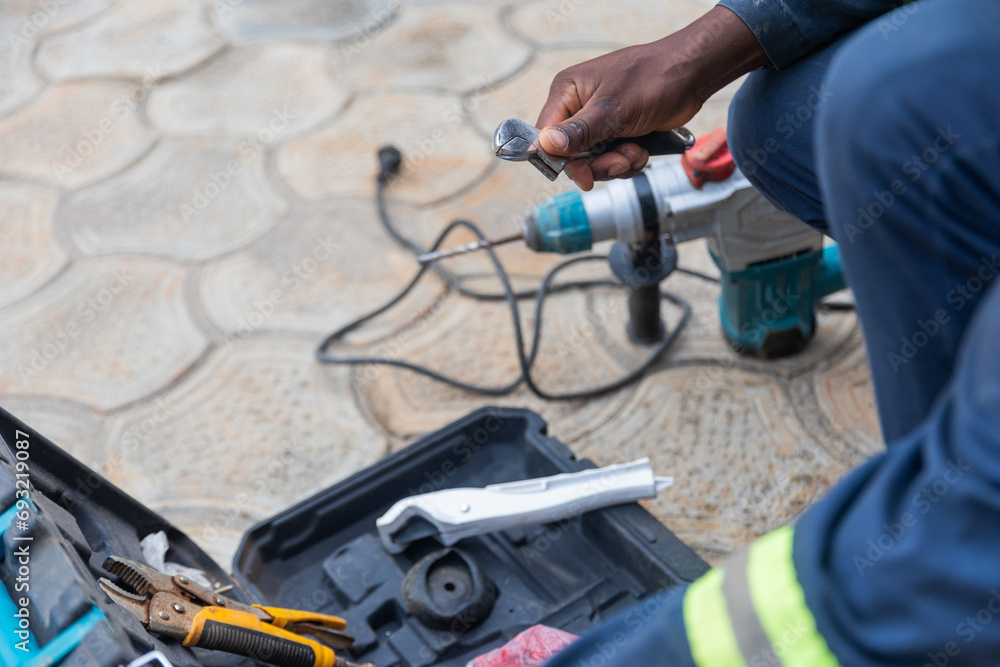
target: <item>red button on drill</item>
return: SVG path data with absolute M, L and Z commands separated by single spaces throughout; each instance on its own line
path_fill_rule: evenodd
M 706 181 L 718 182 L 727 179 L 735 170 L 735 164 L 727 146 L 725 127 L 720 127 L 708 134 L 697 138 L 693 147 L 682 156 L 682 164 L 689 179 L 694 187 L 700 189 Z

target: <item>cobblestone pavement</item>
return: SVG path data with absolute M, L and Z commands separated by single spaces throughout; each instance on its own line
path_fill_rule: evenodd
M 0 11 L 0 387 L 0 403 L 189 533 L 222 563 L 228 563 L 246 528 L 481 405 L 529 406 L 550 421 L 550 433 L 601 464 L 650 455 L 658 472 L 678 480 L 648 508 L 711 562 L 789 520 L 848 470 L 880 447 L 865 356 L 853 314 L 822 313 L 817 337 L 798 358 L 769 363 L 735 357 L 721 339 L 713 286 L 678 273 L 666 285 L 694 303 L 693 321 L 666 362 L 639 384 L 595 401 L 550 404 L 524 391 L 498 400 L 475 397 L 400 371 L 319 367 L 312 353 L 323 333 L 388 299 L 414 273 L 416 263 L 379 228 L 372 197 L 376 147 L 393 141 L 407 156 L 404 175 L 390 187 L 391 209 L 409 234 L 425 242 L 456 216 L 477 220 L 491 233 L 507 232 L 543 197 L 569 187 L 564 178 L 551 185 L 529 167 L 495 161 L 488 150 L 493 127 L 508 116 L 534 121 L 552 76 L 561 68 L 626 44 L 655 39 L 686 23 L 713 4 L 711 0 L 487 0 L 451 3 L 423 0 L 5 0 Z M 355 351 L 387 350 L 481 382 L 501 382 L 516 370 L 505 307 L 461 300 L 431 280 L 394 312 L 351 340 Z M 564 391 L 606 381 L 643 357 L 623 334 L 624 302 L 618 293 L 597 291 L 553 297 L 536 375 L 543 386 Z M 555 260 L 509 246 L 501 255 L 521 285 L 535 281 Z M 690 127 L 701 133 L 724 123 L 731 86 L 709 102 Z M 713 270 L 701 241 L 681 246 L 681 265 Z M 490 285 L 484 256 L 454 264 L 470 281 Z

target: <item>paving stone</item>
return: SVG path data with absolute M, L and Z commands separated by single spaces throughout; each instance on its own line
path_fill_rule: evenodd
M 0 114 L 6 113 L 25 103 L 35 96 L 43 88 L 43 82 L 37 75 L 31 65 L 31 56 L 34 45 L 33 40 L 23 40 L 14 26 L 0 22 Z
M 197 543 L 218 564 L 228 571 L 233 571 L 233 559 L 245 533 L 261 519 L 269 518 L 270 514 L 254 519 L 250 513 L 242 511 L 239 505 L 234 502 L 228 507 L 180 507 L 168 506 L 158 507 L 155 511 Z
M 532 2 L 534 0 L 461 0 L 461 5 L 503 7 Z M 437 5 L 452 6 L 457 5 L 456 0 L 407 0 L 407 5 L 416 6 L 433 6 Z
M 18 44 L 35 40 L 55 32 L 71 28 L 101 13 L 114 4 L 114 0 L 59 0 L 52 2 L 45 0 L 4 0 L 4 12 L 0 17 L 0 29 L 13 31 L 13 35 L 8 36 L 8 40 Z
M 4 329 L 2 336 L 4 355 L 0 355 L 0 395 L 46 395 L 73 400 L 105 412 L 149 395 L 181 376 L 198 358 L 207 344 L 203 334 L 195 327 L 182 296 L 186 272 L 175 264 L 145 257 L 115 257 L 78 263 L 36 293 L 3 311 Z
M 179 384 L 157 397 L 113 418 L 108 443 L 109 478 L 155 511 L 163 510 L 184 528 L 201 526 L 199 541 L 215 553 L 233 548 L 232 535 L 326 487 L 374 461 L 385 453 L 386 443 L 363 419 L 352 403 L 347 369 L 329 369 L 316 364 L 312 354 L 313 342 L 310 338 L 280 337 L 263 340 L 241 341 L 214 351 L 206 361 Z M 212 543 L 224 539 L 221 547 Z
M 44 83 L 34 70 L 32 63 L 32 55 L 39 40 L 55 31 L 68 29 L 108 8 L 114 0 L 62 0 L 55 2 L 44 0 L 6 0 L 0 15 L 0 114 L 10 111 L 30 100 L 43 88 Z
M 588 401 L 556 402 L 541 400 L 525 388 L 503 397 L 476 396 L 400 369 L 368 366 L 356 369 L 352 378 L 358 397 L 373 419 L 398 438 L 408 438 L 440 428 L 476 408 L 487 405 L 527 407 L 540 413 L 564 442 L 572 442 L 611 418 L 630 401 L 630 389 Z M 416 329 L 406 330 L 371 347 L 373 352 L 421 364 L 468 383 L 499 387 L 513 380 L 519 372 L 513 344 L 513 331 L 507 306 L 449 296 L 429 313 Z M 577 293 L 554 297 L 547 310 L 540 351 L 532 375 L 543 390 L 562 393 L 583 390 L 618 379 L 625 370 L 614 359 L 607 356 L 593 338 L 594 328 L 588 317 L 584 298 Z M 530 342 L 531 304 L 524 303 L 520 309 L 527 346 Z
M 847 358 L 832 367 L 818 369 L 813 378 L 818 408 L 842 438 L 857 451 L 866 455 L 873 455 L 883 451 L 885 447 L 878 419 L 867 357 L 863 345 L 858 345 Z
M 432 90 L 463 91 L 481 88 L 506 78 L 527 62 L 530 52 L 524 44 L 502 31 L 495 9 L 460 5 L 449 5 L 444 7 L 414 7 L 403 10 L 399 18 L 381 32 L 371 37 L 349 42 L 336 49 L 335 63 L 339 74 L 356 88 L 422 91 Z
M 304 197 L 314 199 L 335 195 L 371 197 L 374 193 L 374 178 L 378 172 L 377 151 L 379 147 L 390 144 L 397 146 L 404 154 L 402 173 L 392 182 L 390 198 L 424 205 L 440 200 L 472 184 L 489 166 L 494 157 L 488 140 L 475 132 L 464 115 L 460 101 L 450 96 L 422 94 L 388 94 L 362 97 L 356 100 L 339 119 L 318 132 L 282 146 L 278 156 L 278 170 L 291 187 Z
M 193 74 L 158 87 L 150 95 L 148 111 L 152 124 L 168 132 L 182 134 L 224 134 L 257 137 L 258 133 L 276 135 L 275 140 L 310 127 L 332 115 L 346 103 L 348 93 L 328 76 L 325 48 L 292 44 L 276 44 L 257 47 L 240 47 L 230 50 Z
M 554 182 L 549 181 L 529 164 L 505 162 L 495 159 L 487 178 L 459 196 L 428 208 L 426 214 L 429 222 L 420 241 L 428 248 L 450 222 L 460 219 L 468 220 L 479 226 L 487 237 L 494 238 L 519 232 L 526 217 L 530 215 L 536 206 L 550 197 L 565 191 L 573 185 L 563 177 Z M 552 266 L 566 258 L 560 255 L 535 253 L 529 249 L 520 241 L 497 248 L 497 252 L 508 271 L 514 274 L 539 278 Z M 444 261 L 442 265 L 467 277 L 492 273 L 492 266 L 485 252 L 459 256 Z M 453 247 L 476 240 L 472 233 L 458 228 L 450 234 L 442 247 Z
M 715 4 L 706 0 L 676 0 L 666 5 L 655 0 L 620 0 L 614 3 L 555 0 L 544 0 L 540 2 L 523 5 L 514 9 L 509 21 L 515 32 L 535 43 L 547 45 L 580 45 L 589 44 L 618 45 L 639 44 L 657 40 L 683 27 L 709 10 Z
M 643 504 L 682 539 L 714 561 L 765 533 L 789 522 L 848 470 L 825 452 L 805 434 L 778 380 L 732 368 L 702 366 L 658 373 L 649 377 L 615 417 L 574 445 L 574 451 L 603 465 L 649 456 L 657 474 L 674 476 L 674 486 Z M 553 437 L 562 437 L 558 429 L 549 429 Z
M 482 92 L 473 94 L 467 104 L 474 109 L 473 117 L 481 128 L 491 136 L 502 121 L 510 118 L 518 118 L 530 123 L 535 123 L 548 95 L 549 88 L 555 75 L 568 67 L 597 57 L 607 52 L 607 49 L 591 48 L 572 48 L 543 51 L 538 54 L 527 67 L 511 78 Z M 534 171 L 538 178 L 546 180 L 530 165 L 527 170 Z
M 65 266 L 68 257 L 53 237 L 53 212 L 58 201 L 58 194 L 50 189 L 24 183 L 6 182 L 0 181 L 0 218 L 3 222 L 0 228 L 0 307 L 6 305 L 26 296 L 49 280 Z
M 284 0 L 277 2 L 266 0 L 210 0 L 213 18 L 225 35 L 235 41 L 247 41 L 280 39 L 313 40 L 324 44 L 341 40 L 370 38 L 392 20 L 401 3 L 390 0 L 339 0 L 335 2 L 320 0 Z
M 0 398 L 0 406 L 93 470 L 103 475 L 106 460 L 105 447 L 104 418 L 92 409 L 71 401 L 49 397 L 22 397 L 6 395 Z
M 96 182 L 122 170 L 148 149 L 154 136 L 142 123 L 136 112 L 136 103 L 146 94 L 142 85 L 105 81 L 70 83 L 49 87 L 39 99 L 0 122 L 0 152 L 4 157 L 0 167 L 0 172 L 40 180 L 70 188 L 74 188 Z
M 204 4 L 198 0 L 121 0 L 109 11 L 83 26 L 46 39 L 38 51 L 37 64 L 41 72 L 51 79 L 67 79 L 91 76 L 111 76 L 156 79 L 186 70 L 204 60 L 222 47 L 223 41 L 213 31 L 205 19 Z
M 76 245 L 86 253 L 143 252 L 185 259 L 203 259 L 216 256 L 242 246 L 272 228 L 286 204 L 272 189 L 265 178 L 263 152 L 250 143 L 231 140 L 223 143 L 209 138 L 165 139 L 137 164 L 116 178 L 76 193 L 59 215 Z
M 351 199 L 325 202 L 302 211 L 293 211 L 275 228 L 242 251 L 210 263 L 201 273 L 198 290 L 206 314 L 230 338 L 246 338 L 257 332 L 283 330 L 312 332 L 319 338 L 393 298 L 417 272 L 418 266 L 411 253 L 401 248 L 382 230 L 373 201 Z M 349 341 L 372 341 L 408 325 L 443 295 L 445 287 L 442 280 L 428 275 L 410 296 L 397 307 L 350 336 Z M 393 205 L 390 210 L 408 235 L 421 225 L 422 216 L 411 208 Z

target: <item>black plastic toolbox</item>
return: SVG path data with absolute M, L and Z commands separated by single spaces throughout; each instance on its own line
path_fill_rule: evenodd
M 450 425 L 247 531 L 235 559 L 232 579 L 185 535 L 4 411 L 0 410 L 0 460 L 7 475 L 0 477 L 0 515 L 14 507 L 18 432 L 28 435 L 28 461 L 32 485 L 29 527 L 5 531 L 1 577 L 11 600 L 0 599 L 17 607 L 15 537 L 34 536 L 30 604 L 32 636 L 44 652 L 56 645 L 67 656 L 55 664 L 94 667 L 116 666 L 156 647 L 178 667 L 198 665 L 236 666 L 254 664 L 237 656 L 180 647 L 175 641 L 148 634 L 134 618 L 111 603 L 96 584 L 104 558 L 112 553 L 141 561 L 138 541 L 148 533 L 166 529 L 171 544 L 170 559 L 203 570 L 221 585 L 236 584 L 231 596 L 248 602 L 331 613 L 345 617 L 356 640 L 349 657 L 387 667 L 459 666 L 537 622 L 579 633 L 653 592 L 695 579 L 708 566 L 638 504 L 622 505 L 556 523 L 463 540 L 447 555 L 431 537 L 415 542 L 400 555 L 391 555 L 382 548 L 374 521 L 400 498 L 443 488 L 485 485 L 594 467 L 588 460 L 577 461 L 567 447 L 546 435 L 546 422 L 528 410 L 485 408 Z M 401 592 L 404 576 L 422 560 L 439 561 L 474 573 L 477 583 L 490 589 L 492 604 L 475 619 L 464 613 L 428 619 Z M 434 597 L 433 587 L 421 592 Z

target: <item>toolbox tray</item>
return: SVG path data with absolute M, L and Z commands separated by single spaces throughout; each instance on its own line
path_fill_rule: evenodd
M 417 620 L 402 601 L 401 586 L 405 573 L 423 557 L 444 547 L 431 537 L 415 542 L 395 557 L 382 548 L 374 522 L 398 500 L 414 494 L 465 486 L 476 487 L 593 468 L 590 460 L 577 460 L 569 448 L 548 435 L 544 419 L 528 410 L 487 408 L 476 411 L 247 531 L 234 560 L 234 576 L 251 596 L 277 606 L 311 609 L 344 617 L 357 642 L 349 652 L 356 660 L 373 662 L 379 667 L 464 667 L 473 657 L 502 644 L 526 628 L 540 622 L 578 634 L 657 591 L 692 581 L 707 570 L 707 564 L 637 503 L 615 506 L 554 523 L 465 539 L 454 545 L 478 565 L 498 590 L 492 612 L 480 626 L 470 628 L 461 617 L 445 628 L 432 629 Z
M 115 667 L 157 648 L 177 667 L 248 667 L 257 663 L 234 655 L 181 647 L 177 641 L 148 633 L 133 616 L 110 601 L 97 584 L 104 558 L 112 554 L 141 561 L 140 538 L 164 529 L 170 542 L 169 560 L 203 570 L 213 582 L 236 585 L 228 595 L 240 601 L 331 613 L 345 617 L 357 641 L 350 657 L 373 661 L 378 667 L 459 666 L 539 621 L 578 633 L 656 591 L 695 579 L 708 566 L 638 504 L 621 505 L 551 524 L 467 539 L 454 546 L 492 582 L 497 597 L 489 616 L 478 626 L 463 621 L 433 630 L 417 620 L 402 601 L 401 585 L 404 575 L 419 559 L 443 547 L 430 537 L 415 542 L 397 556 L 383 550 L 374 521 L 400 498 L 443 488 L 483 485 L 593 468 L 591 461 L 577 461 L 567 447 L 546 435 L 546 422 L 529 410 L 487 408 L 476 411 L 247 531 L 235 558 L 232 578 L 186 535 L 14 417 L 0 408 L 0 529 L 3 547 L 0 553 L 0 665 L 27 665 L 10 640 L 18 628 L 17 549 L 30 544 L 30 626 L 34 663 L 66 667 Z M 31 484 L 27 524 L 15 523 L 18 455 L 26 465 Z M 15 444 L 28 435 L 27 459 Z

